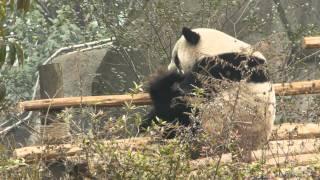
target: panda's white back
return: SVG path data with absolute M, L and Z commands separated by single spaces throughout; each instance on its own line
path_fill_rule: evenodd
M 238 142 L 241 147 L 251 149 L 255 149 L 266 143 L 270 137 L 275 117 L 275 94 L 270 82 L 256 84 L 256 83 L 237 82 L 230 88 L 217 94 L 214 98 L 214 100 L 209 103 L 204 104 L 200 111 L 200 117 L 202 121 L 202 127 L 211 135 L 216 138 L 221 136 L 223 132 L 230 128 L 235 128 L 230 131 L 239 132 L 239 137 Z

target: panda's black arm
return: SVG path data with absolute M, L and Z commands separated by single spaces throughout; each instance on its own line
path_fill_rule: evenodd
M 157 75 L 149 84 L 149 90 L 148 90 L 153 103 L 161 102 L 161 103 L 165 104 L 169 104 L 172 99 L 172 98 L 183 95 L 183 91 L 182 93 L 179 88 L 176 88 L 179 86 L 175 86 L 176 84 L 181 82 L 186 77 L 182 74 L 177 73 L 179 72 L 173 71 L 169 71 Z
M 201 83 L 196 76 L 195 72 L 193 71 L 194 72 L 189 72 L 184 75 L 184 79 L 179 83 L 179 87 L 182 92 L 183 92 L 185 96 L 186 95 L 190 93 L 192 93 L 192 91 L 193 91 L 195 87 L 201 87 L 202 85 Z
M 152 100 L 153 105 L 153 109 L 145 116 L 143 118 L 141 126 L 143 128 L 150 126 L 154 120 L 158 117 L 165 120 L 169 121 L 173 121 L 176 116 L 176 108 L 171 105 L 174 98 L 179 96 L 183 96 L 184 92 L 180 89 L 178 84 L 184 79 L 184 75 L 178 73 L 174 71 L 168 71 L 166 72 L 160 73 L 155 76 L 154 79 L 149 82 L 149 87 L 148 91 Z

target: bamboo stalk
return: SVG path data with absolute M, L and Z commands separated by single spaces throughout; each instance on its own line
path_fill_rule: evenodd
M 18 109 L 21 111 L 30 111 L 37 110 L 46 109 L 50 108 L 51 109 L 71 107 L 88 106 L 95 106 L 114 107 L 123 106 L 127 102 L 137 105 L 147 105 L 151 104 L 151 99 L 147 93 L 139 93 L 141 94 L 129 95 L 118 95 L 96 96 L 72 97 L 61 98 L 45 99 L 29 101 L 26 101 L 18 103 Z M 276 95 L 281 96 L 295 95 L 306 94 L 311 94 L 320 93 L 320 80 L 315 80 L 311 81 L 306 81 L 287 83 L 282 83 L 272 84 L 275 89 Z
M 304 37 L 303 40 L 302 46 L 305 48 L 309 49 L 314 48 L 320 48 L 320 36 L 316 36 L 314 37 Z

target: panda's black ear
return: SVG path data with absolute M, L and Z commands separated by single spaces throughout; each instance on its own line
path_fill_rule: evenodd
M 195 45 L 199 42 L 200 39 L 200 35 L 198 33 L 194 32 L 191 29 L 184 27 L 183 26 L 182 33 L 185 38 L 190 44 Z

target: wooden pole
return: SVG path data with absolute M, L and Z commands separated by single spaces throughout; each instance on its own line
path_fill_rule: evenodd
M 50 108 L 51 109 L 71 107 L 88 106 L 97 106 L 112 107 L 123 106 L 127 102 L 137 105 L 147 105 L 151 104 L 150 96 L 146 93 L 139 93 L 141 94 L 127 95 L 120 95 L 98 96 L 71 97 L 65 98 L 43 99 L 42 100 L 26 101 L 18 103 L 18 109 L 21 111 L 30 111 L 37 110 L 46 109 Z M 295 95 L 306 94 L 311 94 L 320 93 L 320 80 L 314 80 L 312 81 L 306 81 L 287 83 L 279 83 L 272 85 L 275 89 L 276 95 L 281 96 Z
M 63 87 L 63 82 L 62 69 L 61 65 L 57 63 L 52 63 L 54 64 L 50 64 L 39 66 L 40 97 L 41 99 L 56 98 L 64 98 Z M 60 113 L 63 107 L 52 109 L 49 107 L 41 110 L 41 121 L 40 132 L 44 140 L 50 142 L 54 140 L 59 140 L 64 139 L 61 137 L 65 137 L 69 136 L 69 125 L 62 120 L 57 118 L 57 114 Z
M 320 36 L 317 36 L 313 37 L 304 37 L 303 39 L 302 46 L 307 49 L 316 48 L 320 48 Z

